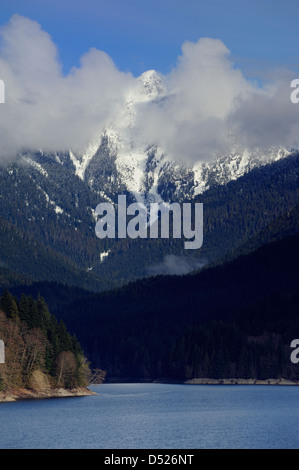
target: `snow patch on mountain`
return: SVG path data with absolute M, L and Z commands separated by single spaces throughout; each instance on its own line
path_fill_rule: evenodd
M 110 250 L 100 253 L 100 259 L 101 263 L 108 257 L 111 251 L 112 250 Z
M 51 200 L 49 196 L 43 188 L 39 185 L 37 185 L 37 188 L 43 193 L 48 204 L 52 207 L 56 214 L 63 214 L 64 212 L 64 210 L 59 206 L 52 200 Z M 65 214 L 69 217 L 71 216 L 69 214 Z
M 88 146 L 87 148 L 81 157 L 77 157 L 70 149 L 69 154 L 69 156 L 75 168 L 75 174 L 81 178 L 83 180 L 84 180 L 85 172 L 90 162 L 94 156 L 99 147 L 102 136 L 98 137 L 98 136 L 93 139 L 93 140 Z
M 31 158 L 26 155 L 27 156 L 23 155 L 22 154 L 21 159 L 27 163 L 32 166 L 44 176 L 47 178 L 48 178 L 48 174 L 46 170 L 42 167 L 43 166 Z

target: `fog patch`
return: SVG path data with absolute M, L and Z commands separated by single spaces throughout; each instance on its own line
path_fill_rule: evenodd
M 161 275 L 184 275 L 200 269 L 206 265 L 206 261 L 184 256 L 166 255 L 163 262 L 153 265 L 147 268 L 146 273 L 148 276 Z

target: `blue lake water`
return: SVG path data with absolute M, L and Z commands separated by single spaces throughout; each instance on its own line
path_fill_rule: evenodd
M 294 386 L 216 386 L 149 384 L 104 384 L 90 388 L 99 394 L 95 396 L 59 399 L 33 400 L 8 403 L 0 403 L 0 449 L 175 449 L 286 449 L 299 448 L 299 388 Z

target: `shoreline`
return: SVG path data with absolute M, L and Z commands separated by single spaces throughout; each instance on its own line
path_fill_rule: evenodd
M 4 392 L 0 392 L 0 403 L 9 402 L 14 402 L 23 400 L 38 399 L 60 398 L 77 397 L 82 397 L 87 396 L 98 395 L 92 391 L 87 388 L 65 389 L 64 388 L 43 390 L 44 391 L 29 389 L 21 388 Z
M 91 396 L 99 394 L 87 388 L 82 387 L 73 389 L 57 388 L 40 390 L 36 390 L 27 388 L 20 388 L 3 392 L 0 391 L 0 403 L 21 401 L 24 400 L 47 399 L 52 398 L 66 398 Z M 108 383 L 155 383 L 193 385 L 269 385 L 292 386 L 299 386 L 299 381 L 292 381 L 284 378 L 276 379 L 271 378 L 262 380 L 263 379 L 246 379 L 228 378 L 224 379 L 202 378 L 193 378 L 186 381 L 169 381 L 166 379 L 157 379 L 152 381 L 120 382 L 105 382 Z
M 202 378 L 195 377 L 187 380 L 181 379 L 171 379 L 166 377 L 152 378 L 142 380 L 137 377 L 125 377 L 127 378 L 119 377 L 108 377 L 105 381 L 106 384 L 130 384 L 134 383 L 147 384 L 145 383 L 154 384 L 168 384 L 205 385 L 282 385 L 290 385 L 299 386 L 299 380 L 291 380 L 283 378 L 274 378 L 260 379 L 252 378 L 248 379 L 240 378 L 223 378 L 219 379 L 211 378 Z
M 293 381 L 286 379 L 282 378 L 276 379 L 271 378 L 262 380 L 263 379 L 243 379 L 231 378 L 223 379 L 201 378 L 194 378 L 183 382 L 184 384 L 197 385 L 284 385 L 284 386 L 288 385 L 299 386 L 299 381 Z

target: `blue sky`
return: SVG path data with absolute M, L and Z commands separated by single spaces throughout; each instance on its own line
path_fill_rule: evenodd
M 299 70 L 298 30 L 299 0 L 143 0 L 1 0 L 1 24 L 5 24 L 14 13 L 26 16 L 38 22 L 51 36 L 58 48 L 63 70 L 67 73 L 71 67 L 79 64 L 80 57 L 92 47 L 105 51 L 113 60 L 119 69 L 137 75 L 152 68 L 166 74 L 174 67 L 181 52 L 181 46 L 186 40 L 195 42 L 202 37 L 220 38 L 231 52 L 235 64 L 241 67 L 245 74 L 256 76 L 264 71 L 286 65 L 294 70 Z

